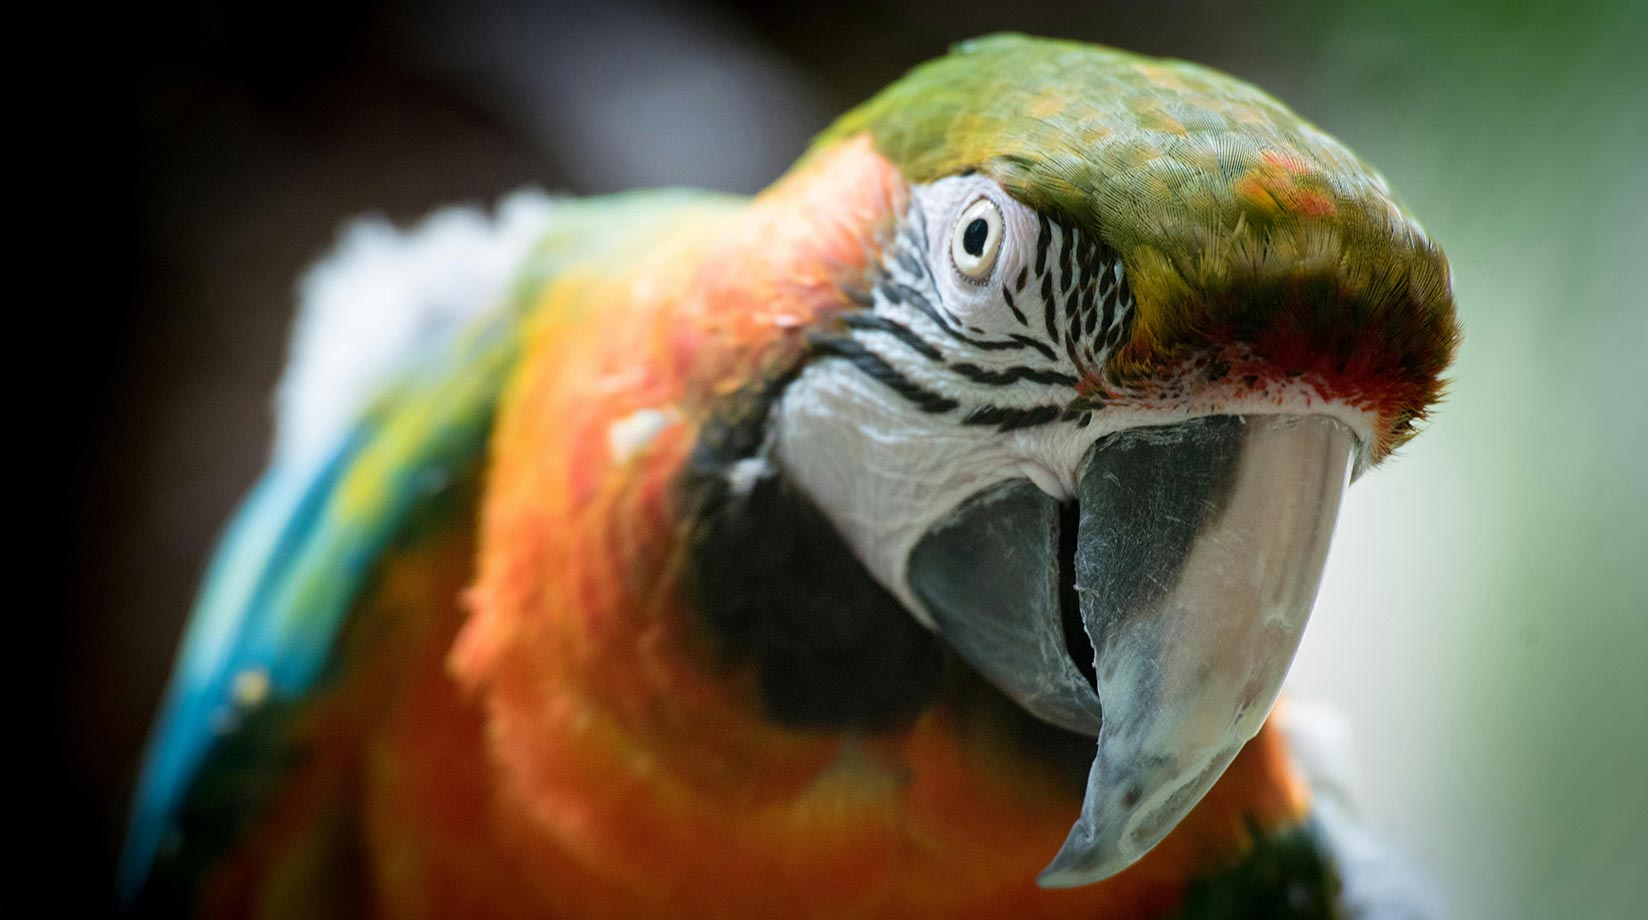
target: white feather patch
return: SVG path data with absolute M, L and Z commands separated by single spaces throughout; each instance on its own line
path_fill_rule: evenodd
M 554 206 L 551 199 L 539 191 L 523 191 L 506 198 L 491 215 L 477 208 L 447 208 L 402 231 L 381 217 L 366 217 L 348 226 L 334 250 L 303 277 L 289 360 L 277 391 L 276 462 L 308 463 L 330 448 L 391 379 L 450 342 L 465 327 L 502 304 L 532 245 L 541 237 Z
M 675 412 L 650 408 L 638 410 L 612 423 L 608 430 L 609 454 L 613 463 L 621 465 L 629 462 L 644 451 L 662 432 L 677 420 Z

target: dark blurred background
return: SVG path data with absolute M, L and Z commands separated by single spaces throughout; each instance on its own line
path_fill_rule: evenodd
M 1452 257 L 1467 339 L 1450 401 L 1407 454 L 1352 489 L 1316 617 L 1291 682 L 1293 694 L 1347 711 L 1356 732 L 1358 785 L 1372 823 L 1426 866 L 1455 917 L 1641 917 L 1648 857 L 1648 574 L 1647 410 L 1648 84 L 1643 3 L 1471 4 L 1394 0 L 1351 8 L 1289 0 L 1242 6 L 1208 0 L 772 4 L 668 0 L 581 4 L 504 1 L 186 4 L 108 14 L 112 39 L 98 96 L 100 281 L 111 285 L 110 308 L 71 331 L 87 359 L 89 417 L 69 427 L 65 528 L 55 544 L 62 613 L 54 624 L 48 768 L 67 789 L 45 842 L 81 879 L 68 904 L 102 905 L 138 754 L 214 534 L 263 464 L 296 280 L 353 216 L 376 212 L 404 224 L 445 203 L 487 204 L 525 185 L 578 195 L 673 183 L 752 193 L 778 175 L 833 116 L 960 38 L 1005 29 L 1083 39 L 1215 65 L 1270 90 L 1380 167 Z

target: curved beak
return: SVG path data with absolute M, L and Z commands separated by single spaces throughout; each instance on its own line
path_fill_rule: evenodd
M 1350 430 L 1325 416 L 1214 416 L 1168 426 L 1129 430 L 1099 441 L 1084 459 L 1076 502 L 1062 505 L 1026 480 L 1011 480 L 971 497 L 922 536 L 909 557 L 908 583 L 942 634 L 972 666 L 1030 712 L 1056 725 L 1098 738 L 1080 818 L 1039 881 L 1048 888 L 1093 883 L 1125 869 L 1160 841 L 1204 795 L 1267 717 L 1297 647 L 1319 584 L 1354 445 Z

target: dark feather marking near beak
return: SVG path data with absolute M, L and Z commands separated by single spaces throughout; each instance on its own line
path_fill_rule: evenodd
M 702 428 L 680 485 L 677 512 L 688 534 L 681 582 L 688 607 L 718 650 L 723 667 L 755 667 L 764 710 L 775 721 L 796 726 L 880 731 L 906 724 L 931 705 L 939 692 L 946 656 L 938 640 L 868 573 L 821 511 L 772 463 L 760 457 L 773 404 L 799 368 L 755 393 L 734 397 Z M 765 465 L 757 476 L 735 488 L 734 465 L 747 461 Z

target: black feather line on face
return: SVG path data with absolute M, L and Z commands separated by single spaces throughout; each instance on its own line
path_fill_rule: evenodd
M 1051 226 L 1045 215 L 1038 212 L 1038 235 L 1037 252 L 1035 264 L 1035 274 L 1039 277 L 1046 275 L 1046 262 L 1051 242 Z
M 983 351 L 1016 350 L 1032 346 L 1016 337 L 1008 340 L 982 339 L 969 336 L 958 329 L 936 310 L 931 300 L 921 292 L 890 277 L 882 278 L 877 288 L 890 303 L 909 305 L 923 314 L 952 339 Z
M 1065 311 L 1068 328 L 1067 338 L 1078 340 L 1081 336 L 1081 316 L 1079 312 L 1081 290 L 1072 287 L 1067 294 L 1065 304 Z
M 1054 350 L 1045 343 L 1027 336 L 1018 334 L 1014 334 L 1010 337 L 1036 350 L 1049 360 L 1056 360 L 1056 354 Z
M 868 376 L 889 388 L 922 411 L 928 413 L 942 413 L 958 408 L 959 402 L 932 392 L 914 383 L 880 357 L 852 338 L 844 337 L 816 337 L 810 341 L 816 354 L 844 358 Z
M 1017 322 L 1021 325 L 1028 326 L 1028 322 L 1026 316 L 1018 307 L 1014 301 L 1010 292 L 1004 285 L 1001 289 L 1001 294 L 1003 301 L 1009 309 Z
M 1062 244 L 1058 262 L 1060 274 L 1058 287 L 1061 291 L 1066 290 L 1070 287 L 1071 260 L 1071 251 L 1075 240 L 1076 232 L 1072 229 L 1063 229 L 1062 234 Z
M 1006 386 L 1022 381 L 1026 381 L 1046 385 L 1056 385 L 1074 387 L 1077 382 L 1075 378 L 1061 372 L 1018 365 L 998 370 L 985 369 L 970 363 L 954 363 L 948 365 L 948 369 L 959 374 L 973 382 L 993 386 Z
M 1116 304 L 1116 288 L 1112 287 L 1106 291 L 1100 293 L 1103 300 L 1103 307 L 1099 328 L 1107 334 L 1111 331 Z
M 912 330 L 898 322 L 876 314 L 860 312 L 847 315 L 845 322 L 848 328 L 869 331 L 885 332 L 892 335 L 912 350 L 930 360 L 942 362 L 942 355 L 940 351 L 928 343 Z
M 999 431 L 1004 432 L 1043 425 L 1058 419 L 1063 411 L 1062 407 L 1054 405 L 1043 405 L 1027 408 L 1000 407 L 993 405 L 984 405 L 971 410 L 963 420 L 963 424 L 993 426 Z

